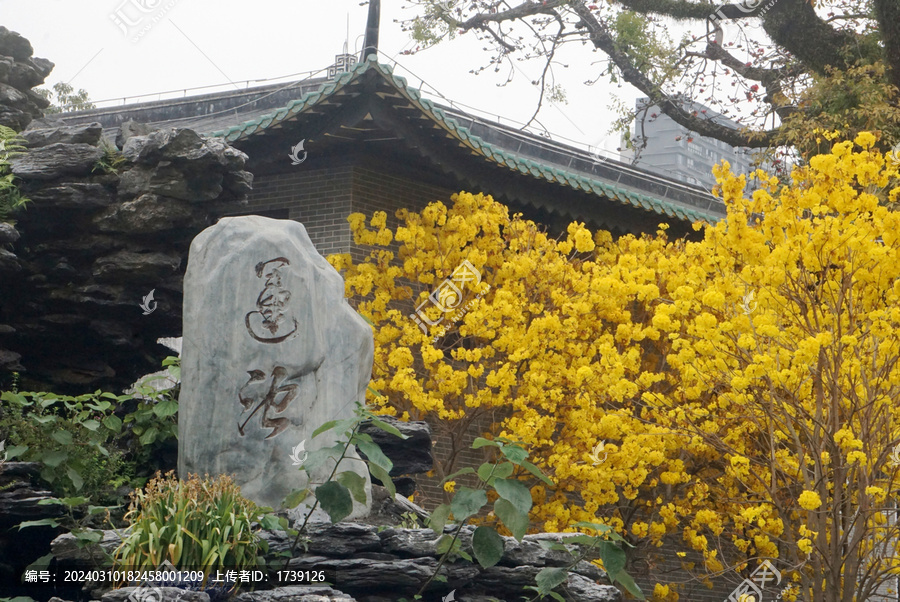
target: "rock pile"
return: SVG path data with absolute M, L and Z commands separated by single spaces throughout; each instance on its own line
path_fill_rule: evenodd
M 402 597 L 411 600 L 420 587 L 438 567 L 440 554 L 436 551 L 438 536 L 430 529 L 387 528 L 358 523 L 313 524 L 306 529 L 307 552 L 299 546 L 286 568 L 298 574 L 323 573 L 331 587 L 321 584 L 297 585 L 240 594 L 235 602 L 265 602 L 290 599 L 295 602 L 324 602 L 334 600 L 366 602 L 395 602 Z M 459 602 L 511 602 L 519 600 L 530 592 L 525 587 L 534 585 L 537 573 L 544 567 L 565 567 L 573 561 L 567 552 L 550 550 L 541 545 L 542 541 L 560 542 L 565 535 L 544 533 L 525 536 L 521 543 L 510 537 L 504 537 L 505 550 L 500 563 L 487 569 L 463 560 L 448 561 L 438 571 L 447 581 L 433 581 L 426 593 L 424 600 L 455 600 Z M 592 564 L 582 561 L 570 569 L 567 581 L 556 590 L 569 602 L 619 602 L 622 598 L 619 590 L 609 584 L 605 573 Z M 98 558 L 100 549 L 78 549 L 72 535 L 63 535 L 52 543 L 53 554 L 64 563 L 87 559 L 92 553 Z M 263 532 L 272 558 L 291 549 L 293 540 L 281 532 Z M 96 589 L 90 595 L 103 602 L 120 602 L 127 599 L 133 589 L 108 590 Z M 113 551 L 120 541 L 114 532 L 107 531 L 97 546 L 108 552 Z M 460 537 L 463 551 L 472 554 L 471 544 L 474 527 L 464 527 Z M 173 588 L 164 588 L 165 600 L 175 600 L 184 593 Z M 209 602 L 205 593 L 189 595 L 195 602 Z
M 192 238 L 224 213 L 237 210 L 251 188 L 252 174 L 243 170 L 247 156 L 218 139 L 203 137 L 188 129 L 163 130 L 124 139 L 121 153 L 103 139 L 100 124 L 29 129 L 22 133 L 29 151 L 9 161 L 22 191 L 32 202 L 15 215 L 15 228 L 0 225 L 0 244 L 7 247 L 0 255 L 0 369 L 23 369 L 23 389 L 47 386 L 61 392 L 82 392 L 86 389 L 128 386 L 136 376 L 157 369 L 166 352 L 155 340 L 180 333 L 183 261 Z
M 41 85 L 54 67 L 53 63 L 45 59 L 33 57 L 33 49 L 29 41 L 17 33 L 0 26 L 0 124 L 19 132 L 26 128 L 32 120 L 43 116 L 42 110 L 50 105 L 49 101 L 32 90 L 32 88 Z

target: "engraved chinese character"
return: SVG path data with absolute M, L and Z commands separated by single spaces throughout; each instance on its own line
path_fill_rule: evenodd
M 261 427 L 274 429 L 265 438 L 272 438 L 288 428 L 290 421 L 283 417 L 273 417 L 269 415 L 270 411 L 277 414 L 283 412 L 297 395 L 300 387 L 296 384 L 284 384 L 287 372 L 284 367 L 277 366 L 273 369 L 271 379 L 261 370 L 253 370 L 249 371 L 250 378 L 239 392 L 239 400 L 244 409 L 242 413 L 247 411 L 255 405 L 250 414 L 239 426 L 239 432 L 241 436 L 245 435 L 245 427 L 257 412 L 262 408 Z
M 258 297 L 256 304 L 258 310 L 247 313 L 245 317 L 245 324 L 249 333 L 255 340 L 265 343 L 279 343 L 294 335 L 298 331 L 299 325 L 297 320 L 290 317 L 288 310 L 288 305 L 291 298 L 291 291 L 287 289 L 284 282 L 285 272 L 290 263 L 285 257 L 279 257 L 256 265 L 256 273 L 258 278 L 264 278 L 264 288 Z

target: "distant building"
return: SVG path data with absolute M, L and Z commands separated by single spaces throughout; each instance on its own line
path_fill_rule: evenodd
M 661 111 L 657 105 L 646 107 L 650 99 L 642 98 L 636 101 L 637 116 L 633 128 L 632 144 L 637 151 L 637 161 L 634 161 L 635 151 L 631 149 L 623 150 L 622 155 L 623 161 L 633 162 L 638 166 L 676 180 L 710 190 L 717 184 L 712 172 L 713 165 L 718 164 L 724 159 L 730 163 L 732 172 L 736 174 L 751 172 L 755 153 L 753 149 L 732 146 L 718 140 L 690 132 Z M 741 127 L 736 122 L 701 104 L 684 99 L 682 107 L 689 112 L 735 129 Z M 647 146 L 640 148 L 645 141 Z

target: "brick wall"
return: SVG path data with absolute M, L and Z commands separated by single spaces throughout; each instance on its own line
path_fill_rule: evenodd
M 242 214 L 266 214 L 275 211 L 288 211 L 286 218 L 298 221 L 304 225 L 312 241 L 321 254 L 346 253 L 350 251 L 351 238 L 349 226 L 346 219 L 351 211 L 353 167 L 349 166 L 338 166 L 325 169 L 309 170 L 300 169 L 286 173 L 260 176 L 256 177 L 248 205 Z

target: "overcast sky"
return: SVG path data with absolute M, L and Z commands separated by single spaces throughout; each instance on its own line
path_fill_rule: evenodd
M 143 100 L 156 100 L 159 93 L 222 84 L 230 89 L 229 81 L 241 87 L 301 79 L 305 72 L 326 68 L 342 50 L 350 18 L 350 52 L 361 48 L 368 7 L 355 0 L 0 0 L 0 24 L 27 37 L 35 48 L 35 54 L 57 64 L 47 81 L 48 86 L 61 81 L 89 91 L 92 101 L 147 95 Z M 506 74 L 487 71 L 475 77 L 469 70 L 488 62 L 483 43 L 470 34 L 415 55 L 399 54 L 415 46 L 395 22 L 410 13 L 402 0 L 382 0 L 380 61 L 390 64 L 396 60 L 395 72 L 418 86 L 420 80 L 427 82 L 422 91 L 435 98 L 428 85 L 457 103 L 519 122 L 527 121 L 536 106 L 539 91 L 530 82 L 540 74 L 539 63 L 518 64 L 513 83 L 499 88 Z M 580 45 L 564 52 L 560 59 L 570 67 L 556 69 L 569 98 L 568 105 L 545 105 L 539 119 L 557 140 L 616 149 L 616 138 L 607 134 L 615 114 L 610 109 L 614 93 L 632 107 L 638 94 L 632 87 L 619 88 L 603 80 L 590 87 L 583 82 L 595 79 L 600 66 L 590 64 L 601 56 Z M 213 90 L 194 90 L 190 95 Z

